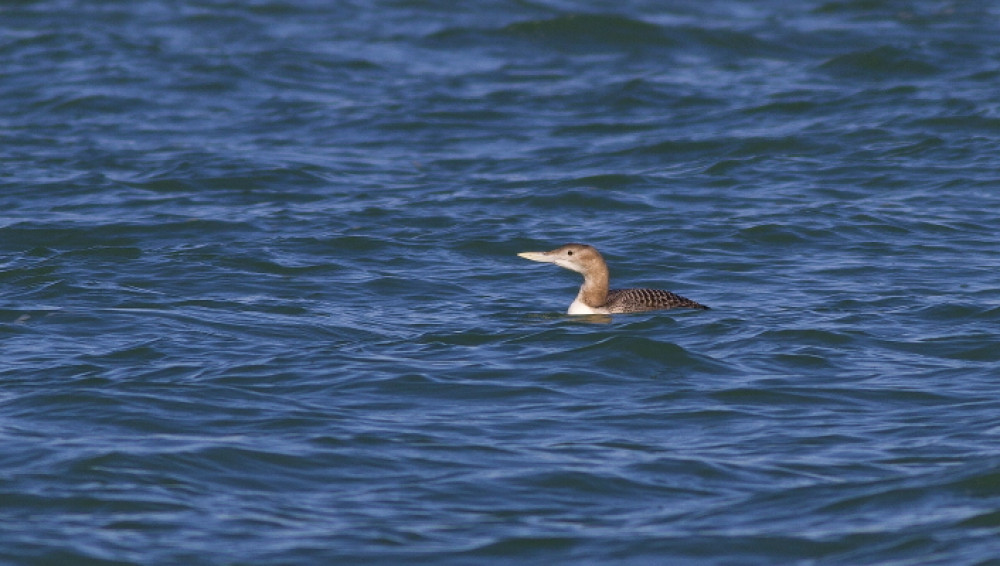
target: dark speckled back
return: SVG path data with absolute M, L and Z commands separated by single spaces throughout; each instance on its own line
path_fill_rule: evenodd
M 652 289 L 621 289 L 619 290 L 610 290 L 604 307 L 608 308 L 611 313 L 628 313 L 677 308 L 691 308 L 707 310 L 709 307 L 673 293 L 667 291 Z

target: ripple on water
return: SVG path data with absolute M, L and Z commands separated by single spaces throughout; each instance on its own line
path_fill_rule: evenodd
M 610 12 L 599 4 L 386 2 L 375 11 L 361 3 L 75 3 L 42 0 L 4 4 L 0 21 L 0 124 L 0 348 L 1 561 L 16 563 L 719 563 L 987 563 L 997 555 L 997 267 L 996 18 L 984 3 L 804 2 L 621 3 Z M 666 288 L 707 303 L 712 309 L 584 318 L 563 315 L 579 284 L 579 274 L 529 265 L 514 254 L 576 241 L 596 244 L 611 262 L 616 285 Z

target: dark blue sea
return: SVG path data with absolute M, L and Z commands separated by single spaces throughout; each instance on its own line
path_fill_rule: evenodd
M 621 0 L 375 0 L 13 0 L 0 4 L 0 565 L 316 565 L 999 565 L 1000 557 L 1000 4 L 984 0 Z M 516 257 L 570 242 L 593 244 L 611 265 L 613 287 L 663 288 L 713 307 L 602 317 L 567 317 L 580 275 Z

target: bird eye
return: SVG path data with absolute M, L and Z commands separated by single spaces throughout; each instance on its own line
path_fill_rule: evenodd
M 573 255 L 573 251 L 572 250 L 568 250 L 567 253 L 567 255 L 571 256 Z

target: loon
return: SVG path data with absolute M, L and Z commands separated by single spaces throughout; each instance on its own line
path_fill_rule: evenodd
M 609 290 L 609 270 L 601 254 L 593 247 L 589 245 L 570 243 L 548 252 L 521 252 L 518 256 L 532 261 L 552 263 L 561 267 L 580 273 L 584 276 L 584 281 L 576 298 L 568 309 L 568 315 L 607 314 L 618 314 L 677 308 L 689 308 L 707 310 L 709 307 L 673 293 L 655 289 L 629 289 Z

